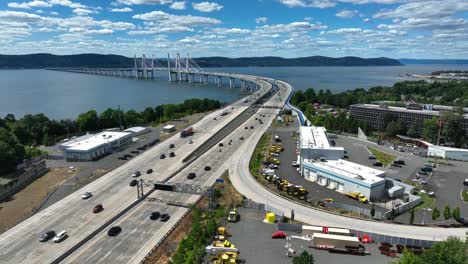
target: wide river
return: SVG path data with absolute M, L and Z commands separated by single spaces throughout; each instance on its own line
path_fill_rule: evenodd
M 100 112 L 109 107 L 128 109 L 142 110 L 148 106 L 155 106 L 166 103 L 178 103 L 190 98 L 208 98 L 217 99 L 224 102 L 231 102 L 240 97 L 239 89 L 220 88 L 213 85 L 167 83 L 167 76 L 163 73 L 155 80 L 139 80 L 59 72 L 43 70 L 0 70 L 0 117 L 12 112 L 17 118 L 27 114 L 43 113 L 52 118 L 58 119 L 65 118 L 75 118 L 78 114 L 93 108 Z M 468 65 L 410 65 L 391 67 L 260 67 L 208 69 L 207 70 L 249 74 L 270 77 L 287 81 L 297 89 L 303 90 L 312 87 L 316 89 L 329 89 L 334 92 L 357 88 L 369 88 L 375 86 L 391 86 L 396 82 L 408 79 L 405 74 L 410 73 L 415 74 L 428 73 L 438 70 L 468 70 Z

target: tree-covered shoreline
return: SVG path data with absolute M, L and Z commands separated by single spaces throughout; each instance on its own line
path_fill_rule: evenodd
M 81 114 L 75 119 L 68 119 L 56 120 L 50 119 L 42 113 L 33 115 L 28 114 L 19 119 L 10 113 L 3 118 L 0 117 L 0 175 L 14 170 L 17 164 L 24 160 L 42 154 L 36 147 L 40 145 L 50 145 L 70 136 L 83 134 L 89 131 L 92 132 L 110 128 L 120 127 L 124 128 L 137 125 L 145 125 L 150 124 L 154 125 L 193 114 L 214 110 L 219 108 L 223 105 L 219 100 L 205 99 L 189 99 L 180 104 L 165 104 L 154 107 L 147 107 L 143 111 L 139 112 L 132 109 L 125 111 L 119 109 L 109 108 L 98 114 L 97 110 L 90 110 Z

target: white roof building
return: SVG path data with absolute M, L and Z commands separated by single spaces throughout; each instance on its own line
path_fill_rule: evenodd
M 125 129 L 124 132 L 129 132 L 133 134 L 133 136 L 136 136 L 141 135 L 147 133 L 151 131 L 151 129 L 147 127 L 142 127 L 136 126 L 138 127 L 133 127 Z
M 299 131 L 300 133 L 300 141 L 301 159 L 318 159 L 322 158 L 334 160 L 336 159 L 340 159 L 344 157 L 344 148 L 332 146 L 327 135 L 325 127 L 307 126 L 301 126 Z

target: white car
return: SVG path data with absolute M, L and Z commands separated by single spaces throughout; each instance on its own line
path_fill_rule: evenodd
M 299 165 L 300 164 L 296 161 L 293 161 L 292 164 L 293 167 L 298 167 Z
M 66 231 L 62 231 L 57 234 L 56 235 L 53 239 L 54 244 L 55 243 L 58 243 L 62 241 L 68 236 Z
M 188 144 L 192 144 L 193 142 L 194 141 L 190 140 L 189 139 Z
M 90 192 L 85 192 L 82 196 L 81 198 L 85 200 L 86 199 L 88 199 L 94 195 Z

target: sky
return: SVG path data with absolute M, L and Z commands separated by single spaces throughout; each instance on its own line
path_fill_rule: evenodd
M 190 57 L 217 56 L 235 57 L 256 56 L 279 56 L 288 58 L 319 55 L 337 57 L 348 56 L 404 58 L 468 59 L 468 0 L 221 0 L 213 1 L 145 0 L 0 0 L 0 54 L 18 54 L 41 53 L 66 54 L 91 53 L 111 54 L 164 57 L 175 52 L 190 53 Z

